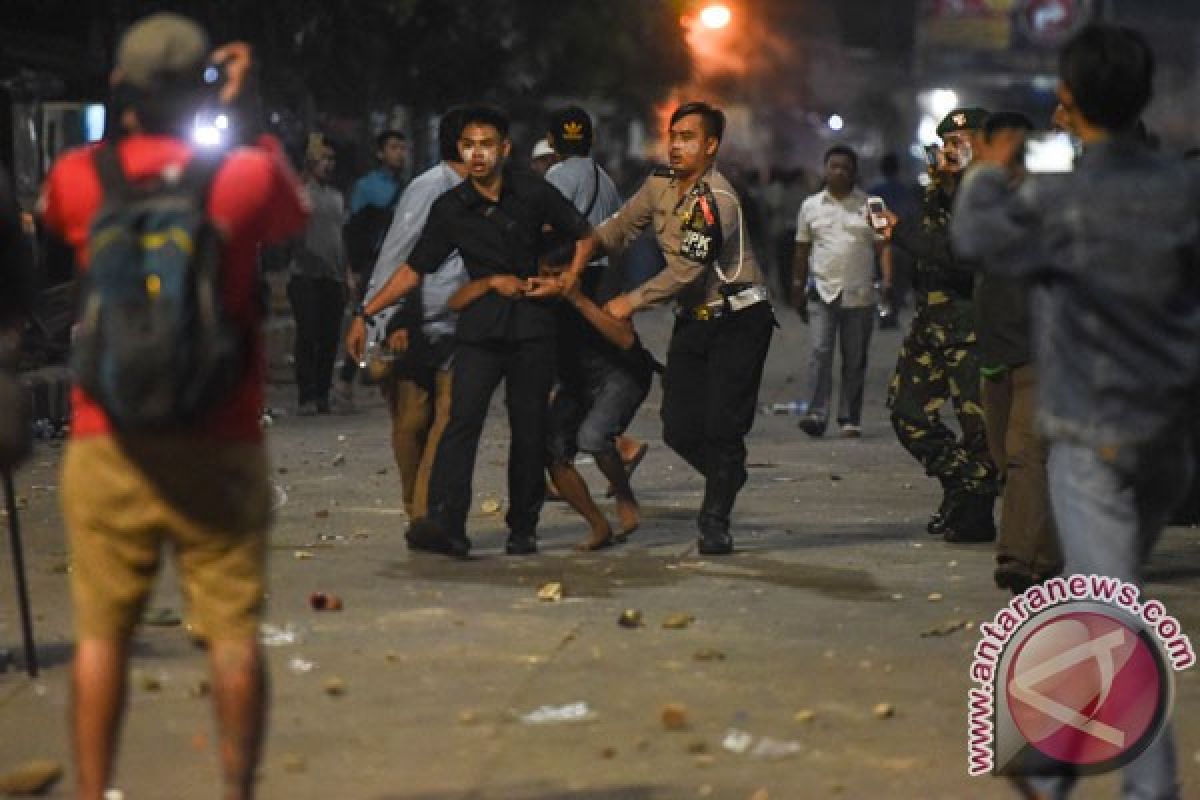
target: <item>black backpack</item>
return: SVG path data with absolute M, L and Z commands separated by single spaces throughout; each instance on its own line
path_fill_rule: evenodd
M 208 191 L 220 163 L 195 156 L 179 174 L 166 174 L 134 186 L 124 175 L 114 148 L 105 144 L 95 150 L 94 161 L 103 191 L 103 204 L 91 226 L 89 237 L 90 264 L 82 291 L 80 319 L 73 344 L 71 365 L 79 385 L 103 408 L 118 431 L 168 430 L 187 427 L 201 418 L 227 396 L 246 368 L 246 336 L 224 314 L 218 285 L 223 238 L 207 216 Z

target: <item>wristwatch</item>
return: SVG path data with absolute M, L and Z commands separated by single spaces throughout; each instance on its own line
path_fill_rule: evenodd
M 358 303 L 353 310 L 353 316 L 361 318 L 368 324 L 371 322 L 371 316 L 366 313 L 364 303 Z

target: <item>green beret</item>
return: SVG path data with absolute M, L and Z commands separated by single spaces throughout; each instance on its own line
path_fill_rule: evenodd
M 938 126 L 935 133 L 940 137 L 950 133 L 967 130 L 982 130 L 989 114 L 985 109 L 975 107 L 971 108 L 961 108 L 953 110 L 947 114 Z

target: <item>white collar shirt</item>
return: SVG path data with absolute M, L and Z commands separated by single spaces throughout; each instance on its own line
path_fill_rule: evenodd
M 866 193 L 856 188 L 843 198 L 835 198 L 827 189 L 810 196 L 804 201 L 798 214 L 796 242 L 811 243 L 810 273 L 821 298 L 826 304 L 835 302 L 840 294 L 843 308 L 858 308 L 874 305 L 876 234 L 869 224 L 866 209 Z

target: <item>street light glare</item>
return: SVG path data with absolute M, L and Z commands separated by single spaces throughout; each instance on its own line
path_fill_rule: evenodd
M 828 125 L 831 130 L 836 131 L 842 130 L 844 126 L 844 120 L 839 114 L 833 114 L 828 120 Z
M 729 8 L 722 4 L 713 4 L 704 8 L 700 13 L 700 21 L 706 27 L 714 30 L 726 27 L 731 21 L 732 14 Z

